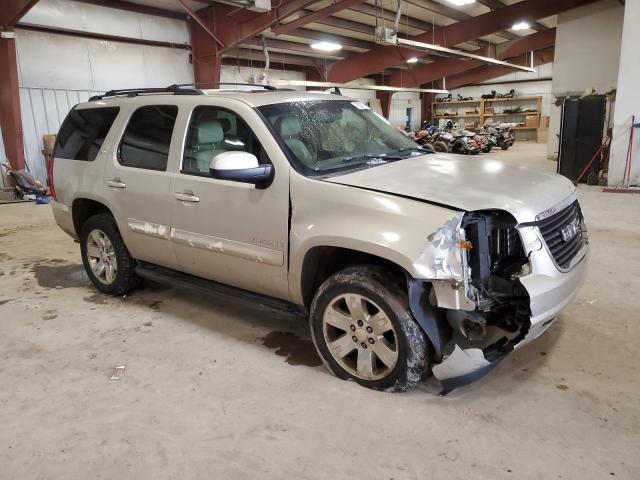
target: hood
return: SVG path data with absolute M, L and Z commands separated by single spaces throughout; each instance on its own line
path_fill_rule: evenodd
M 485 156 L 481 157 L 446 154 L 432 154 L 413 157 L 358 171 L 328 178 L 329 182 L 380 191 L 392 194 L 405 196 L 449 206 L 466 211 L 498 209 L 511 213 L 519 223 L 534 221 L 536 216 L 575 194 L 575 187 L 569 180 L 557 174 L 540 172 Z

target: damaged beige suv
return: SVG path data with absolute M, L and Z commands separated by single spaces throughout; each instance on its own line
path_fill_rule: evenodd
M 588 237 L 574 186 L 563 178 L 490 159 L 433 153 L 420 148 L 365 105 L 339 95 L 266 89 L 246 91 L 174 88 L 113 91 L 74 107 L 60 129 L 50 171 L 53 213 L 60 227 L 80 242 L 83 263 L 92 282 L 102 292 L 119 296 L 133 289 L 142 278 L 245 298 L 273 307 L 294 308 L 308 312 L 312 339 L 327 367 L 337 376 L 380 391 L 407 391 L 432 372 L 446 391 L 471 382 L 491 370 L 503 357 L 541 335 L 576 294 L 587 273 Z

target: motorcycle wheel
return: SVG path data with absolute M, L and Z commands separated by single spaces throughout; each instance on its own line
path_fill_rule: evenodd
M 491 152 L 493 147 L 492 146 L 491 144 L 490 144 L 483 148 L 483 153 L 489 153 Z
M 464 145 L 460 144 L 457 145 L 456 144 L 453 148 L 454 153 L 461 154 L 469 154 L 468 148 L 467 150 Z
M 445 153 L 449 153 L 449 149 L 448 145 L 444 142 L 436 142 L 432 145 L 436 152 Z
M 509 145 L 508 143 L 504 143 L 501 145 L 501 149 L 505 151 L 509 149 Z

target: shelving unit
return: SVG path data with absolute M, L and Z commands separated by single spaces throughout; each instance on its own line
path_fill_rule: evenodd
M 446 119 L 457 119 L 478 118 L 477 126 L 482 126 L 488 118 L 498 117 L 503 121 L 522 124 L 512 129 L 516 131 L 533 131 L 535 135 L 520 136 L 519 140 L 537 140 L 537 131 L 540 127 L 541 121 L 542 96 L 519 96 L 512 98 L 502 98 L 469 100 L 445 102 L 432 102 L 433 120 Z M 474 114 L 460 113 L 460 105 L 471 105 L 479 112 Z M 503 110 L 520 106 L 531 111 L 505 113 Z M 451 113 L 454 109 L 456 113 Z
M 435 120 L 444 119 L 451 119 L 453 120 L 471 118 L 476 118 L 481 124 L 482 120 L 482 100 L 461 100 L 463 101 L 440 102 L 433 102 L 432 112 Z M 461 113 L 460 111 L 463 107 L 466 111 L 471 108 L 477 110 L 477 113 L 470 114 L 465 112 Z M 451 112 L 455 109 L 455 113 Z M 445 107 L 439 109 L 438 107 Z M 443 114 L 446 112 L 450 114 Z M 462 106 L 467 106 L 466 108 Z

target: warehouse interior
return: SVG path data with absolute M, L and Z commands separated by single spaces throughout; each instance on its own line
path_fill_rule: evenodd
M 640 109 L 639 2 L 616 0 L 4 0 L 0 9 L 0 344 L 3 359 L 0 419 L 0 478 L 371 478 L 640 478 L 640 462 L 636 453 L 640 432 L 638 370 L 638 302 L 632 292 L 640 286 Z M 143 89 L 163 89 L 163 99 L 192 88 L 210 99 L 225 95 L 270 95 L 272 88 L 293 95 L 333 93 L 374 114 L 442 162 L 436 171 L 446 176 L 449 159 L 517 172 L 496 189 L 515 189 L 505 203 L 522 204 L 537 195 L 536 206 L 556 194 L 533 175 L 562 176 L 577 197 L 588 231 L 588 272 L 578 293 L 567 300 L 543 335 L 513 352 L 475 383 L 449 390 L 426 374 L 416 389 L 394 395 L 333 377 L 309 329 L 309 311 L 277 311 L 244 300 L 150 280 L 131 293 L 109 296 L 96 289 L 83 264 L 81 238 L 73 238 L 52 211 L 61 192 L 70 182 L 60 177 L 57 134 L 77 104 L 148 100 L 155 92 Z M 247 241 L 264 250 L 281 248 L 284 262 L 294 263 L 296 205 L 290 187 L 288 247 L 257 235 Z M 235 197 L 206 215 L 222 217 L 237 210 Z M 481 180 L 449 195 L 465 197 L 481 190 Z M 341 227 L 352 221 L 346 208 L 331 215 Z M 277 139 L 274 143 L 285 151 L 291 143 Z M 435 197 L 422 201 L 437 206 L 444 202 Z M 268 131 L 281 133 L 277 121 Z M 81 173 L 75 181 L 91 180 Z

